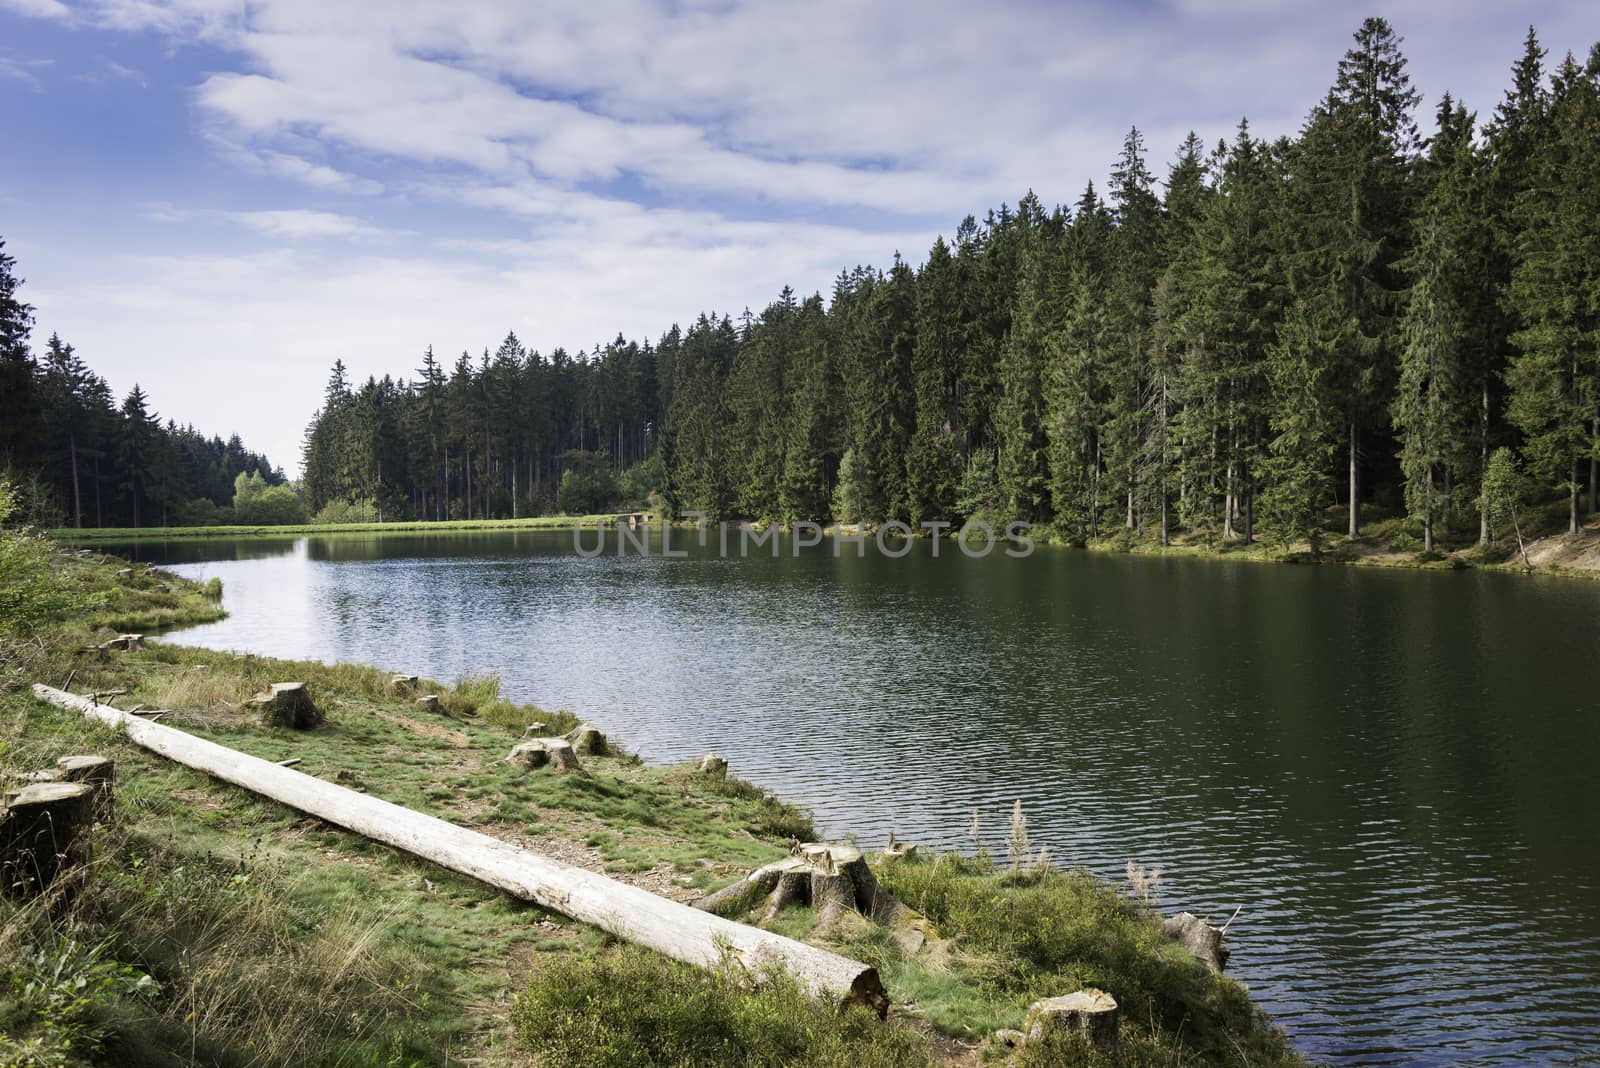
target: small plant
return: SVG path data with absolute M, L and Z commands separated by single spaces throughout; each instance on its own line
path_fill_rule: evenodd
M 111 1032 L 101 1021 L 106 1005 L 119 999 L 153 997 L 160 989 L 151 976 L 110 958 L 107 943 L 88 945 L 71 938 L 54 938 L 46 944 L 25 946 L 9 970 L 11 992 L 17 1011 L 0 1037 L 0 1056 L 6 1064 L 40 1065 L 63 1064 L 100 1050 Z
M 1007 851 L 1013 876 L 1042 870 L 1050 866 L 1049 847 L 1041 847 L 1036 854 L 1032 853 L 1025 814 L 1019 799 L 1014 805 L 1010 820 L 1010 833 L 1007 840 Z
M 1158 867 L 1147 868 L 1130 858 L 1126 867 L 1126 875 L 1130 888 L 1130 895 L 1145 908 L 1153 908 L 1158 902 L 1157 890 L 1162 876 L 1162 869 Z

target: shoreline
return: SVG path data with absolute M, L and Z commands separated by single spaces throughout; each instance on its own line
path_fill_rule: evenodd
M 1600 581 L 1600 527 L 1588 526 L 1575 535 L 1565 533 L 1549 534 L 1527 541 L 1529 555 L 1575 556 L 1586 561 L 1581 567 L 1550 563 L 1523 566 L 1514 548 L 1503 559 L 1483 560 L 1478 545 L 1454 549 L 1437 549 L 1430 559 L 1419 552 L 1397 550 L 1369 537 L 1354 542 L 1336 535 L 1317 558 L 1303 548 L 1273 546 L 1258 538 L 1250 544 L 1232 543 L 1215 548 L 1177 540 L 1165 547 L 1152 539 L 1097 538 L 1081 546 L 1054 539 L 1046 526 L 1033 528 L 1035 548 L 1158 557 L 1175 557 L 1261 564 L 1326 565 L 1440 572 L 1470 571 Z M 611 529 L 630 512 L 580 516 L 547 516 L 511 519 L 310 525 L 114 528 L 57 528 L 46 533 L 61 545 L 89 549 L 97 545 L 218 539 L 267 540 L 277 538 L 490 533 L 559 531 L 602 524 Z M 873 524 L 835 524 L 821 528 L 824 537 L 873 535 Z M 696 529 L 696 522 L 679 519 L 669 522 L 675 529 Z M 659 529 L 664 523 L 652 516 L 650 529 Z M 927 534 L 914 531 L 911 540 L 926 540 Z M 775 524 L 750 524 L 764 529 Z
M 503 758 L 534 721 L 545 734 L 577 724 L 573 717 L 503 700 L 491 678 L 420 684 L 440 696 L 439 712 L 422 711 L 377 668 L 268 658 L 187 647 L 176 634 L 127 652 L 90 651 L 108 626 L 193 623 L 221 611 L 207 588 L 153 567 L 119 575 L 118 559 L 58 552 L 59 564 L 103 602 L 76 624 L 61 628 L 25 678 L 79 691 L 126 690 L 117 703 L 171 709 L 166 723 L 267 759 L 300 758 L 300 768 L 683 901 L 726 886 L 814 834 L 808 815 L 761 788 L 680 765 L 646 765 L 635 756 L 585 757 L 581 776 L 516 771 Z M 277 914 L 292 906 L 316 929 L 337 928 L 341 908 L 415 915 L 430 934 L 385 925 L 368 948 L 379 971 L 410 958 L 405 997 L 433 1004 L 412 1045 L 424 1063 L 456 1064 L 438 1050 L 463 1043 L 489 1060 L 537 1042 L 506 1008 L 554 997 L 547 983 L 585 982 L 586 969 L 665 967 L 652 955 L 609 949 L 603 935 L 473 883 L 181 768 L 22 692 L 0 693 L 8 765 L 46 762 L 66 752 L 106 750 L 115 758 L 128 818 L 95 847 L 103 868 L 96 885 L 119 888 L 97 905 L 117 945 L 155 938 L 149 915 L 124 909 L 127 896 L 202 912 L 228 903 L 187 899 L 182 874 L 231 856 L 223 867 L 270 894 L 249 906 Z M 889 1026 L 875 1025 L 853 1041 L 900 1044 L 906 1064 L 971 1065 L 1000 1048 L 994 1032 L 1019 1025 L 1028 1002 L 1056 995 L 1086 968 L 1124 1002 L 1127 1056 L 1183 1051 L 1182 1064 L 1225 1064 L 1238 1042 L 1267 1064 L 1304 1064 L 1239 984 L 1210 972 L 1160 931 L 1160 915 L 1127 893 L 1091 876 L 950 854 L 918 861 L 872 857 L 880 883 L 923 908 L 944 936 L 935 959 L 908 953 L 874 923 L 827 930 L 808 909 L 785 910 L 769 927 L 878 966 L 895 1006 Z M 329 715 L 326 725 L 305 733 L 265 729 L 238 709 L 251 691 L 290 678 L 305 682 Z M 1087 939 L 1019 959 L 1012 927 L 996 927 L 991 905 L 998 895 L 1046 928 L 1081 925 Z M 279 938 L 264 946 L 231 946 L 241 968 L 275 974 L 308 963 Z M 169 988 L 194 964 L 133 962 Z M 155 1022 L 133 1027 L 121 1040 L 161 1044 Z M 170 1028 L 179 1007 L 152 1002 L 146 1014 Z M 703 983 L 707 972 L 669 970 L 670 982 Z M 235 1041 L 221 1023 L 205 1040 Z M 759 996 L 730 988 L 730 1000 Z M 634 1026 L 626 1012 L 613 1025 Z

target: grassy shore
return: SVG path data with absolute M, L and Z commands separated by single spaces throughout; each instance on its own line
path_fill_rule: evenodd
M 880 881 L 935 924 L 936 948 L 912 956 L 869 921 L 819 930 L 809 909 L 785 909 L 772 925 L 878 966 L 895 1005 L 890 1021 L 823 1009 L 778 976 L 753 989 L 733 971 L 703 972 L 612 941 L 603 934 L 159 758 L 105 729 L 34 699 L 25 687 L 34 680 L 80 692 L 119 690 L 118 706 L 171 709 L 164 722 L 268 759 L 300 758 L 298 768 L 684 901 L 726 883 L 815 835 L 808 816 L 751 785 L 618 757 L 587 757 L 581 776 L 520 772 L 502 759 L 530 722 L 553 734 L 573 725 L 571 717 L 503 700 L 493 678 L 424 684 L 441 695 L 441 713 L 422 712 L 375 668 L 278 661 L 153 643 L 131 654 L 93 649 L 107 631 L 215 618 L 218 590 L 100 556 L 56 553 L 53 564 L 87 606 L 34 639 L 7 644 L 0 700 L 0 764 L 11 777 L 73 753 L 102 752 L 118 760 L 118 821 L 95 831 L 93 889 L 66 912 L 0 903 L 0 1064 L 415 1065 L 968 1064 L 1014 1056 L 990 1037 L 996 1028 L 1017 1026 L 1031 1001 L 1092 985 L 1110 991 L 1124 1007 L 1120 1050 L 1110 1056 L 1080 1045 L 1022 1052 L 1018 1064 L 1220 1065 L 1301 1063 L 1235 982 L 1215 976 L 1160 934 L 1157 916 L 1130 895 L 1084 875 L 955 855 L 874 862 Z M 242 707 L 267 682 L 305 681 L 328 716 L 322 728 L 300 734 L 264 729 Z
M 592 527 L 596 522 L 610 524 L 617 519 L 616 513 L 579 516 L 545 516 L 514 519 L 490 519 L 447 521 L 410 521 L 375 523 L 314 524 L 271 526 L 220 525 L 216 526 L 115 528 L 60 528 L 49 532 L 51 537 L 65 544 L 120 543 L 205 538 L 256 538 L 322 536 L 354 534 L 433 533 L 484 531 L 568 530 L 576 523 Z

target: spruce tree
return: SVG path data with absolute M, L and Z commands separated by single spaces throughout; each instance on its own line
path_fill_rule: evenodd
M 1577 533 L 1581 522 L 1581 491 L 1600 438 L 1600 135 L 1599 50 L 1599 46 L 1584 66 L 1569 55 L 1553 77 L 1547 134 L 1539 144 L 1537 176 L 1518 203 L 1519 234 L 1510 295 L 1522 325 L 1512 337 L 1518 351 L 1508 370 L 1509 418 L 1524 434 L 1523 451 L 1535 473 L 1568 496 L 1569 531 Z
M 955 494 L 960 475 L 960 455 L 956 438 L 962 328 L 956 263 L 942 237 L 938 237 L 917 279 L 915 343 L 912 356 L 912 377 L 915 427 L 906 460 L 908 511 L 912 524 L 953 515 Z

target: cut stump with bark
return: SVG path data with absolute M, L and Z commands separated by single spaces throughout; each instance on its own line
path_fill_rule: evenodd
M 1094 988 L 1086 988 L 1065 996 L 1040 1000 L 1030 1006 L 1025 1021 L 1024 1030 L 1028 1044 L 1046 1042 L 1054 1035 L 1065 1033 L 1079 1035 L 1098 1048 L 1107 1049 L 1117 1044 L 1119 1009 L 1116 1000 L 1109 994 Z
M 819 928 L 827 928 L 848 913 L 856 913 L 889 928 L 892 936 L 908 954 L 920 952 L 930 936 L 927 918 L 909 908 L 878 884 L 859 849 L 845 844 L 813 843 L 794 846 L 789 857 L 757 869 L 744 878 L 693 903 L 696 908 L 730 918 L 745 914 L 766 901 L 760 922 L 768 922 L 784 907 L 809 905 L 818 912 Z
M 708 753 L 696 763 L 695 770 L 700 773 L 719 778 L 725 778 L 728 771 L 728 760 L 714 753 Z
M 1224 969 L 1231 952 L 1223 943 L 1223 930 L 1217 928 L 1192 913 L 1185 911 L 1163 921 L 1163 930 L 1166 935 L 1177 940 L 1189 952 L 1214 972 L 1221 973 Z
M 121 634 L 101 644 L 98 648 L 121 651 L 138 651 L 144 648 L 143 634 Z
M 581 770 L 573 745 L 564 738 L 536 738 L 518 744 L 508 753 L 507 761 L 531 770 L 547 766 L 557 772 L 577 772 Z
M 298 682 L 273 683 L 269 692 L 256 695 L 254 701 L 260 713 L 262 722 L 268 725 L 301 729 L 313 728 L 323 721 L 323 714 L 313 701 L 305 684 Z
M 430 694 L 418 697 L 414 703 L 422 710 L 428 712 L 440 712 L 440 700 L 438 696 Z
M 94 787 L 80 783 L 55 782 L 31 785 L 6 793 L 4 810 L 0 810 L 0 890 L 13 897 L 32 897 L 53 885 L 59 878 L 86 863 L 89 858 L 88 830 L 94 822 Z
M 61 758 L 57 761 L 60 777 L 65 781 L 89 785 L 94 791 L 94 819 L 107 825 L 114 821 L 115 762 L 111 758 L 98 755 L 74 755 Z
M 609 749 L 605 735 L 601 730 L 592 724 L 584 722 L 565 735 L 564 738 L 578 754 L 602 756 L 609 754 Z
M 545 766 L 549 761 L 549 752 L 540 741 L 531 741 L 518 744 L 512 748 L 507 757 L 507 762 L 531 770 Z
M 395 674 L 389 679 L 389 688 L 393 693 L 402 694 L 414 692 L 419 683 L 419 677 L 415 675 Z
M 523 738 L 536 738 L 544 736 L 549 728 L 548 724 L 543 722 L 535 722 L 528 725 L 523 732 Z

